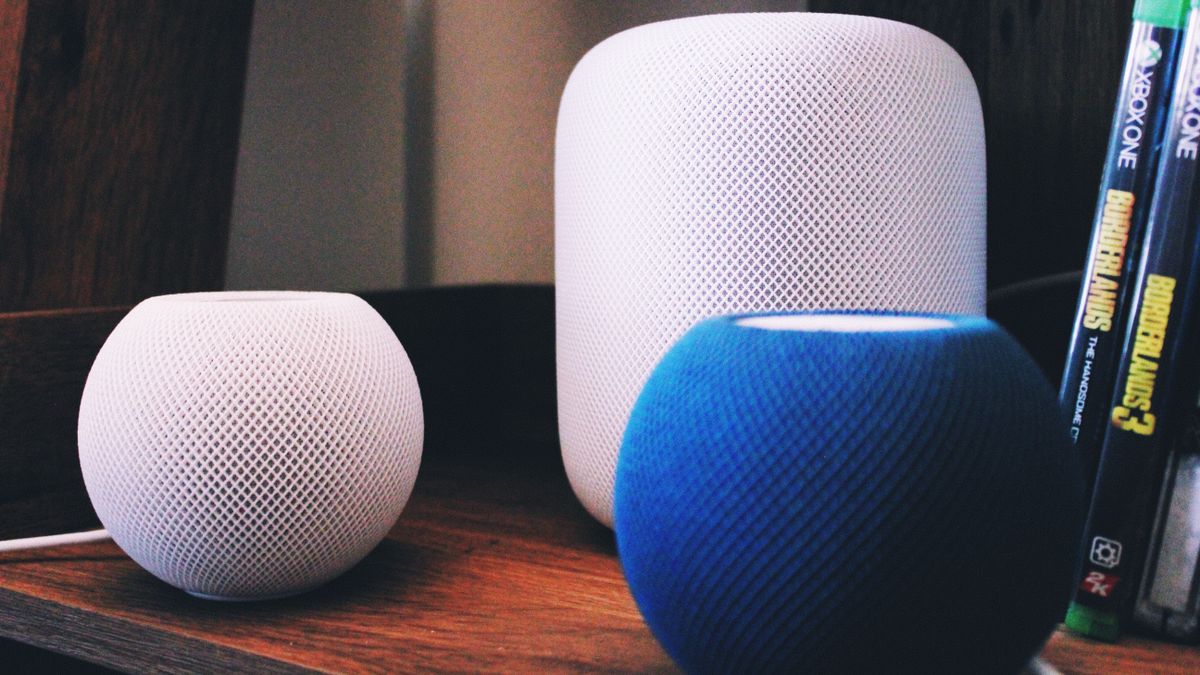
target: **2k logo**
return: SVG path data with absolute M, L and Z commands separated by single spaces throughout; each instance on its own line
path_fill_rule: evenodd
M 1080 586 L 1080 589 L 1088 593 L 1102 597 L 1109 598 L 1115 588 L 1119 578 L 1115 576 L 1093 571 L 1089 573 L 1087 577 Z

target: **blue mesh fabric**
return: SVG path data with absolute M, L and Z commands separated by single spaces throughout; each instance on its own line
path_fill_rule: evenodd
M 909 332 L 845 333 L 765 330 L 736 325 L 734 318 L 713 318 L 692 328 L 658 365 L 634 407 L 619 457 L 615 490 L 615 524 L 619 551 L 630 589 L 652 631 L 679 665 L 689 672 L 1015 672 L 1036 652 L 1061 617 L 1070 596 L 1083 514 L 1081 478 L 1052 389 L 1027 355 L 1006 333 L 985 319 L 951 317 L 953 328 Z

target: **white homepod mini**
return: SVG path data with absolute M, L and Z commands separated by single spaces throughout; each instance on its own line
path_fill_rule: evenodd
M 159 296 L 140 303 L 117 326 L 100 351 L 89 374 L 80 406 L 78 433 L 81 468 L 91 503 L 115 542 L 139 564 L 164 581 L 204 598 L 261 599 L 295 594 L 326 582 L 357 563 L 385 537 L 410 497 L 422 454 L 424 424 L 418 383 L 406 353 L 387 323 L 364 300 L 349 294 L 297 292 L 224 292 Z
M 610 37 L 584 56 L 567 82 L 559 110 L 555 169 L 558 410 L 563 457 L 570 482 L 587 510 L 611 527 L 614 474 L 623 432 L 634 402 L 654 365 L 675 340 L 700 319 L 730 313 L 811 309 L 885 309 L 981 315 L 985 308 L 985 154 L 982 116 L 976 87 L 961 57 L 937 37 L 909 25 L 868 17 L 792 13 L 701 16 L 646 25 Z

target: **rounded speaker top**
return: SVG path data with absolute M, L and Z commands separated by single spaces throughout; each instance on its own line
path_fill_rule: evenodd
M 612 36 L 588 52 L 571 75 L 561 100 L 556 141 L 556 274 L 560 433 L 568 476 L 584 504 L 600 521 L 612 524 L 612 481 L 621 435 L 636 396 L 659 357 L 694 323 L 709 316 L 748 312 L 823 309 L 876 309 L 965 314 L 984 312 L 986 266 L 986 183 L 982 111 L 972 75 L 953 49 L 928 32 L 909 25 L 868 17 L 801 13 L 700 16 L 645 25 Z
M 270 290 L 266 291 L 226 291 L 183 293 L 156 296 L 146 299 L 141 303 L 150 306 L 166 304 L 192 304 L 215 303 L 229 304 L 275 302 L 297 302 L 358 305 L 366 302 L 357 296 L 348 293 L 309 291 Z
M 241 599 L 275 597 L 295 593 L 325 582 L 355 564 L 385 536 L 408 500 L 419 468 L 424 434 L 423 411 L 417 379 L 404 349 L 384 319 L 360 297 L 339 293 L 289 292 L 220 292 L 158 296 L 141 302 L 120 322 L 99 352 L 87 380 L 80 405 L 78 432 L 81 471 L 96 512 L 117 543 L 137 562 L 163 580 L 200 596 Z

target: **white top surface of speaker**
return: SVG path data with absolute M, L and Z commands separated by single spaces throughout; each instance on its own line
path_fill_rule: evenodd
M 236 292 L 163 296 L 143 301 L 119 324 L 101 350 L 88 377 L 81 405 L 78 431 L 82 472 L 92 504 L 114 540 L 138 563 L 167 582 L 201 596 L 242 599 L 272 597 L 302 591 L 344 572 L 376 546 L 395 522 L 411 493 L 421 458 L 424 426 L 418 384 L 406 353 L 387 323 L 361 298 L 340 293 Z
M 981 108 L 973 79 L 959 56 L 939 38 L 912 26 L 874 18 L 815 14 L 730 14 L 689 18 L 647 25 L 615 35 L 591 50 L 574 70 L 561 100 L 556 146 L 556 268 L 559 417 L 564 460 L 572 486 L 592 515 L 611 526 L 613 477 L 622 434 L 636 396 L 661 355 L 697 320 L 720 314 L 807 309 L 882 309 L 942 313 L 983 313 L 985 292 L 985 156 Z
M 852 333 L 870 333 L 913 332 L 945 329 L 954 327 L 954 323 L 947 319 L 934 317 L 851 314 L 784 314 L 750 316 L 735 320 L 738 326 L 768 330 L 789 331 Z

